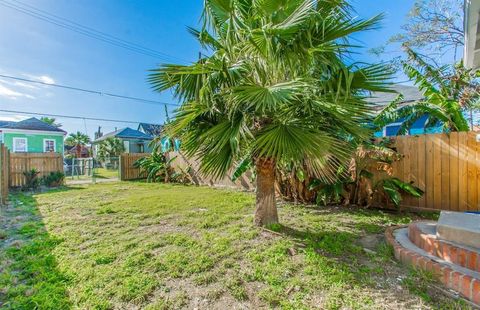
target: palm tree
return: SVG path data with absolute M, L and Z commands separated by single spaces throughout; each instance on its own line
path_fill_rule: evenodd
M 56 119 L 55 118 L 47 117 L 41 117 L 40 120 L 50 125 L 54 126 L 58 128 L 62 126 L 62 124 L 60 123 L 56 123 Z
M 117 157 L 125 150 L 122 142 L 120 139 L 113 137 L 109 137 L 102 141 L 99 145 L 98 156 L 101 160 L 105 160 L 106 158 Z
M 336 170 L 334 166 L 348 156 L 349 150 L 346 140 L 350 137 L 365 137 L 370 133 L 361 126 L 370 111 L 364 99 L 365 91 L 387 91 L 384 82 L 390 76 L 384 65 L 347 64 L 350 46 L 347 39 L 349 35 L 364 30 L 376 28 L 382 16 L 366 20 L 351 18 L 351 8 L 343 1 L 291 0 L 287 1 L 247 0 L 204 0 L 203 29 L 190 31 L 211 54 L 190 65 L 163 64 L 152 72 L 149 80 L 157 92 L 172 89 L 182 105 L 167 128 L 171 136 L 180 137 L 186 156 L 199 158 L 201 172 L 220 178 L 236 164 L 251 161 L 256 173 L 256 208 L 254 221 L 256 225 L 267 225 L 278 222 L 274 185 L 276 168 L 286 161 L 304 166 L 310 173 L 327 178 Z
M 426 115 L 427 117 L 425 128 L 436 126 L 441 123 L 444 132 L 457 131 L 468 131 L 470 127 L 463 113 L 473 109 L 478 109 L 479 92 L 480 87 L 476 81 L 477 75 L 473 70 L 466 69 L 461 62 L 454 67 L 452 72 L 452 67 L 447 65 L 440 67 L 430 64 L 410 48 L 405 46 L 405 49 L 408 55 L 408 60 L 403 63 L 404 70 L 407 75 L 415 84 L 423 94 L 423 99 L 412 104 L 400 106 L 403 97 L 399 97 L 382 110 L 375 120 L 375 125 L 380 128 L 391 123 L 402 119 L 404 120 L 398 134 L 405 134 L 418 119 Z M 471 125 L 473 128 L 473 120 Z
M 83 147 L 89 143 L 90 143 L 90 139 L 87 135 L 80 132 L 76 132 L 78 133 L 72 133 L 66 138 L 65 142 L 67 145 L 75 147 L 76 153 L 76 157 L 79 158 L 81 157 L 81 153 L 82 147 Z

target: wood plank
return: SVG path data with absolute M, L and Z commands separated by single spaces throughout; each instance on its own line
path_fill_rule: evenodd
M 458 211 L 459 207 L 459 135 L 456 131 L 450 134 L 450 151 L 449 156 L 450 160 L 449 165 L 449 172 L 450 202 L 450 210 L 454 211 Z
M 434 135 L 433 162 L 434 164 L 433 171 L 433 187 L 434 195 L 433 208 L 440 210 L 442 206 L 442 197 L 441 193 L 442 183 L 442 177 L 441 162 L 442 154 L 441 143 L 442 139 L 441 138 L 441 134 L 437 135 Z
M 476 139 L 477 133 L 474 132 L 472 136 L 472 142 L 473 140 L 476 146 L 475 154 L 476 174 L 476 182 L 477 191 L 476 189 L 477 197 L 477 203 L 472 210 L 473 211 L 480 211 L 480 143 L 478 143 Z
M 477 184 L 476 186 L 477 178 L 477 174 L 476 151 L 476 142 L 474 134 L 467 133 L 467 194 L 467 206 L 466 210 L 461 211 L 475 211 L 477 208 L 477 203 L 478 199 L 477 192 Z
M 402 144 L 403 163 L 403 167 L 402 174 L 400 178 L 401 180 L 406 182 L 409 183 L 411 182 L 411 155 L 412 155 L 410 151 L 410 137 L 406 136 L 403 136 L 399 137 Z M 412 205 L 412 197 L 408 195 L 402 195 L 402 205 L 407 207 L 411 207 Z
M 468 168 L 467 170 L 468 164 L 468 157 L 467 159 L 468 154 L 467 135 L 464 131 L 458 134 L 459 152 L 459 169 L 458 173 L 459 177 L 459 186 L 458 184 L 459 192 L 459 200 L 458 211 L 468 210 Z
M 450 150 L 449 136 L 447 134 L 443 134 L 440 136 L 441 158 L 441 210 L 450 210 L 450 170 L 449 166 L 450 160 L 449 156 Z
M 407 149 L 410 155 L 409 158 L 410 162 L 409 169 L 409 176 L 408 181 L 417 187 L 418 183 L 418 147 L 417 149 L 418 143 L 418 136 L 407 136 L 408 143 L 408 147 Z M 408 196 L 409 206 L 414 207 L 418 207 L 419 203 L 418 199 L 410 195 L 404 195 Z
M 426 202 L 426 208 L 435 209 L 434 196 L 434 153 L 435 135 L 425 135 L 426 142 L 425 151 L 425 174 L 426 172 L 425 181 L 425 194 L 424 194 Z
M 425 192 L 426 180 L 426 163 L 425 161 L 426 157 L 425 153 L 426 147 L 426 139 L 425 135 L 420 135 L 417 139 L 418 160 L 417 181 L 416 187 L 417 185 L 421 190 Z M 426 208 L 426 196 L 424 195 L 418 199 L 418 207 L 422 208 Z

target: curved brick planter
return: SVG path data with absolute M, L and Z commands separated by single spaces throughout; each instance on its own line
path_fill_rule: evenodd
M 454 264 L 478 272 L 480 271 L 480 255 L 475 250 L 464 247 L 457 246 L 452 243 L 437 239 L 436 235 L 433 235 L 428 231 L 419 223 L 413 223 L 408 226 L 408 231 L 409 239 L 418 247 L 430 254 L 436 256 Z
M 480 278 L 475 278 L 465 273 L 460 272 L 457 268 L 438 262 L 425 255 L 419 254 L 424 250 L 417 251 L 403 246 L 396 238 L 394 234 L 395 231 L 401 229 L 407 229 L 407 226 L 388 227 L 385 234 L 388 243 L 393 246 L 395 258 L 405 264 L 407 264 L 419 269 L 425 270 L 433 273 L 439 281 L 440 281 L 447 287 L 454 290 L 467 299 L 480 306 Z

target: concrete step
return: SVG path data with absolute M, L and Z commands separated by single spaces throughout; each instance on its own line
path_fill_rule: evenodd
M 437 223 L 433 222 L 416 222 L 418 223 L 413 223 L 408 226 L 408 236 L 411 242 L 421 249 L 430 254 L 450 263 L 475 271 L 480 272 L 480 249 L 440 239 L 437 233 Z
M 444 259 L 432 253 L 427 252 L 409 239 L 409 227 L 392 227 L 386 230 L 386 241 L 394 247 L 395 258 L 405 264 L 410 265 L 417 269 L 425 270 L 434 274 L 434 276 L 448 288 L 458 292 L 461 296 L 480 307 L 480 272 L 466 268 Z M 421 223 L 416 223 L 417 227 Z

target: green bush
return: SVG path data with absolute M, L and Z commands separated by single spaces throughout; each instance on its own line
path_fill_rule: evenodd
M 25 175 L 26 181 L 26 182 L 24 186 L 23 185 L 23 190 L 35 190 L 39 187 L 40 183 L 38 176 L 40 172 L 37 169 L 33 168 L 33 169 L 23 172 L 24 177 Z
M 45 176 L 42 178 L 42 182 L 45 186 L 50 187 L 57 187 L 63 185 L 65 177 L 65 174 L 62 172 L 58 171 L 56 172 L 50 172 L 50 174 Z

